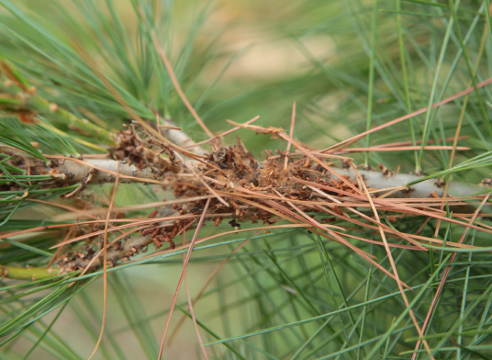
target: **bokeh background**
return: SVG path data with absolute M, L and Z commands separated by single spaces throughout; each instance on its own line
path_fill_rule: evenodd
M 379 125 L 428 105 L 431 94 L 435 102 L 470 86 L 467 62 L 460 56 L 460 40 L 454 32 L 444 53 L 440 45 L 448 38 L 449 12 L 446 1 L 437 6 L 415 1 L 305 0 L 299 1 L 270 0 L 162 1 L 154 2 L 117 0 L 112 2 L 130 44 L 135 44 L 134 34 L 145 24 L 138 18 L 138 5 L 151 4 L 157 12 L 146 20 L 161 22 L 159 40 L 168 53 L 188 98 L 209 128 L 215 133 L 229 129 L 226 119 L 242 123 L 260 114 L 259 125 L 289 128 L 293 102 L 297 104 L 294 136 L 315 149 L 322 149 L 365 130 L 368 125 L 368 110 L 372 125 Z M 263 251 L 271 251 L 303 289 L 308 288 L 309 300 L 327 312 L 334 307 L 323 277 L 323 270 L 309 234 L 298 232 L 267 235 L 253 241 L 216 276 L 205 296 L 195 308 L 196 317 L 223 338 L 306 318 L 311 311 L 294 299 L 300 294 L 269 263 Z M 130 84 L 117 75 L 122 68 L 117 58 L 106 51 L 90 19 L 94 11 L 104 18 L 111 15 L 103 1 L 15 1 L 15 7 L 23 10 L 22 16 L 14 12 L 10 2 L 2 0 L 0 12 L 3 27 L 0 40 L 3 55 L 16 63 L 23 72 L 37 78 L 39 89 L 75 111 L 86 101 L 74 91 L 87 85 L 76 83 L 65 93 L 46 85 L 53 84 L 64 88 L 63 78 L 73 62 L 44 41 L 36 42 L 32 30 L 18 19 L 27 16 L 68 46 L 83 48 L 102 71 L 124 87 Z M 112 273 L 109 277 L 108 309 L 104 340 L 95 359 L 154 359 L 182 265 L 180 255 Z M 102 278 L 97 280 L 72 300 L 54 324 L 48 338 L 28 358 L 41 360 L 61 357 L 53 348 L 61 347 L 73 359 L 84 359 L 92 352 L 102 321 Z M 208 138 L 169 86 L 164 97 L 154 71 L 145 90 L 134 89 L 135 99 L 170 118 L 197 142 Z M 302 344 L 318 327 L 307 325 L 273 334 L 249 338 L 249 347 L 236 340 L 234 344 L 247 359 L 291 358 L 290 344 Z M 481 47 L 482 31 L 488 32 L 481 1 L 462 1 L 461 24 L 472 64 L 482 51 L 486 60 L 479 64 L 477 80 L 487 78 L 492 51 L 489 40 Z M 448 167 L 449 153 L 434 150 L 419 158 L 420 153 L 370 153 L 367 158 L 371 166 L 383 165 L 409 173 L 420 167 L 428 175 Z M 471 146 L 472 150 L 458 154 L 455 163 L 470 158 L 490 149 L 483 112 L 490 113 L 489 90 L 485 90 L 484 110 L 476 97 L 470 99 L 461 134 L 470 137 L 459 144 Z M 462 103 L 457 101 L 431 114 L 433 126 L 426 128 L 426 113 L 413 119 L 413 130 L 417 141 L 424 137 L 440 142 L 454 134 Z M 190 293 L 195 294 L 215 268 L 239 242 L 215 248 L 203 249 L 191 260 L 188 270 Z M 347 294 L 364 283 L 365 269 L 349 250 L 328 244 L 340 281 Z M 200 359 L 201 355 L 192 321 L 187 319 L 165 352 L 165 359 Z M 238 135 L 248 149 L 261 159 L 266 157 L 265 151 L 285 150 L 285 143 L 242 130 L 224 139 L 231 146 Z M 27 351 L 57 314 L 53 311 L 22 337 L 0 349 L 7 360 Z M 121 185 L 115 202 L 120 206 L 154 201 L 170 196 L 157 189 L 153 195 L 129 185 Z M 370 145 L 412 140 L 410 123 L 406 122 L 371 135 Z M 91 108 L 100 120 L 117 129 L 129 120 L 124 111 L 96 101 Z M 395 300 L 379 312 L 367 316 L 375 335 L 399 314 L 401 305 Z M 60 214 L 59 210 L 39 205 L 16 214 L 13 219 L 48 220 Z M 401 256 L 402 277 L 414 275 L 425 261 Z M 456 175 L 456 179 L 476 182 L 489 175 L 491 169 L 484 167 Z M 306 351 L 300 358 L 313 359 L 337 350 L 342 345 L 327 343 L 316 352 Z M 223 345 L 207 347 L 211 358 L 236 359 Z M 108 197 L 112 187 L 90 187 L 85 196 Z M 202 230 L 204 235 L 231 228 L 225 221 L 218 229 L 209 224 Z M 401 338 L 391 348 L 396 353 L 408 349 Z M 186 304 L 186 290 L 182 287 L 177 303 Z M 171 325 L 173 330 L 182 314 L 176 310 Z M 32 43 L 23 42 L 17 33 L 31 35 Z M 365 154 L 354 154 L 357 164 L 365 162 Z M 23 48 L 41 46 L 45 55 Z M 364 290 L 354 295 L 353 300 L 364 301 Z M 381 279 L 380 285 L 395 288 L 388 279 Z M 401 226 L 417 229 L 421 224 L 413 222 Z M 221 240 L 240 240 L 244 236 L 238 235 Z M 203 331 L 205 341 L 214 340 Z M 49 60 L 52 55 L 64 65 Z M 322 335 L 319 344 L 327 340 L 328 335 Z M 402 57 L 407 71 L 402 73 Z M 336 290 L 339 303 L 342 295 Z M 341 358 L 353 358 L 344 353 Z

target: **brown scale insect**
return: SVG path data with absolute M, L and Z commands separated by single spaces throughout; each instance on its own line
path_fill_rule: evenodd
M 170 238 L 173 239 L 176 235 L 178 232 L 178 228 L 176 227 L 174 227 L 170 235 Z
M 157 215 L 158 211 L 158 209 L 155 209 L 155 210 L 151 212 L 148 216 L 148 218 L 153 218 Z
M 152 238 L 156 237 L 160 232 L 161 230 L 162 229 L 158 228 L 154 230 L 151 235 Z
M 155 247 L 156 250 L 160 248 L 161 246 L 162 248 L 162 243 L 159 239 L 155 238 L 151 239 L 153 240 Z
M 154 229 L 152 228 L 149 228 L 142 230 L 142 234 L 143 236 L 148 235 L 154 232 Z
M 159 240 L 165 242 L 170 242 L 171 240 L 171 239 L 167 233 L 165 232 L 164 231 L 163 235 L 158 237 Z

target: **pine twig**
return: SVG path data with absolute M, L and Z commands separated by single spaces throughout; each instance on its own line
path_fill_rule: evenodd
M 114 145 L 114 134 L 110 131 L 81 118 L 70 112 L 62 108 L 57 104 L 49 101 L 43 98 L 36 93 L 36 88 L 28 84 L 24 77 L 11 66 L 0 60 L 0 67 L 1 71 L 9 80 L 0 83 L 0 109 L 11 113 L 18 114 L 23 118 L 29 117 L 29 121 L 34 122 L 34 118 L 39 115 L 53 118 L 73 130 L 79 131 L 88 136 L 94 137 L 108 145 Z
M 388 197 L 405 198 L 412 198 L 429 197 L 433 195 L 442 196 L 444 187 L 441 179 L 429 179 L 410 186 L 406 185 L 420 179 L 420 176 L 407 174 L 392 174 L 367 170 L 358 170 L 368 187 L 378 190 L 379 195 L 392 192 Z M 93 176 L 91 182 L 98 183 L 114 182 L 117 165 L 117 161 L 108 159 L 87 159 L 83 161 L 68 158 L 63 162 L 48 168 L 38 161 L 38 173 L 49 173 L 70 185 L 85 180 L 92 169 L 98 170 Z M 134 165 L 122 164 L 120 169 L 121 177 L 121 182 L 143 182 L 147 180 L 158 183 L 164 182 L 167 175 L 158 176 L 149 168 L 138 170 Z M 464 197 L 473 195 L 485 191 L 484 186 L 462 182 L 453 181 L 449 183 L 448 194 L 455 197 Z M 352 180 L 356 180 L 355 174 L 352 169 L 334 168 L 339 175 L 348 177 Z M 333 179 L 338 180 L 337 175 L 332 175 Z M 171 172 L 178 173 L 177 167 Z M 36 168 L 31 165 L 31 171 Z
M 59 274 L 59 269 L 50 267 L 29 267 L 31 266 L 22 267 L 6 265 L 2 265 L 0 268 L 0 278 L 6 278 L 20 280 L 28 280 L 32 281 L 48 279 Z

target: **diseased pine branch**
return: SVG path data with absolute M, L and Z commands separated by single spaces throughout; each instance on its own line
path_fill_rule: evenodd
M 152 244 L 156 244 L 156 249 L 158 246 L 151 233 L 146 235 L 141 234 L 133 237 L 125 237 L 124 241 L 114 241 L 108 244 L 107 257 L 107 262 L 110 266 L 114 267 L 118 261 L 125 260 L 129 260 L 131 256 L 146 251 L 146 247 Z M 65 255 L 61 257 L 58 263 L 61 273 L 67 273 L 81 269 L 87 271 L 102 267 L 104 260 L 101 247 L 98 252 L 88 254 L 81 252 L 74 253 Z M 170 206 L 161 208 L 158 213 L 160 217 L 164 217 L 177 215 L 179 213 Z M 163 229 L 167 226 L 173 225 L 173 221 L 165 221 L 154 224 L 151 230 L 155 230 L 159 228 Z
M 286 200 L 304 213 L 327 213 L 344 218 L 344 213 L 338 206 L 350 206 L 352 196 L 357 203 L 356 207 L 368 207 L 366 196 L 362 196 L 355 169 L 347 168 L 350 158 L 331 156 L 342 160 L 342 168 L 334 167 L 332 162 L 318 158 L 293 140 L 293 144 L 306 153 L 300 160 L 290 162 L 286 168 L 283 159 L 267 159 L 261 162 L 252 156 L 241 142 L 238 147 L 222 148 L 205 156 L 205 161 L 198 161 L 185 158 L 166 145 L 148 138 L 143 140 L 132 125 L 115 136 L 117 144 L 111 151 L 113 159 L 75 159 L 52 156 L 50 167 L 38 160 L 29 161 L 29 172 L 34 175 L 50 174 L 52 179 L 37 182 L 41 188 L 81 184 L 78 188 L 65 197 L 76 196 L 87 184 L 114 182 L 119 161 L 123 162 L 119 170 L 121 182 L 143 181 L 160 185 L 177 196 L 190 201 L 179 206 L 163 206 L 149 216 L 159 214 L 160 218 L 172 216 L 188 220 L 158 221 L 140 228 L 141 234 L 133 237 L 126 236 L 123 241 L 114 241 L 107 253 L 109 265 L 114 266 L 120 261 L 139 253 L 153 243 L 157 249 L 166 241 L 173 247 L 173 238 L 187 225 L 191 225 L 192 218 L 179 216 L 189 214 L 195 216 L 203 212 L 204 200 L 191 200 L 204 195 L 213 195 L 206 219 L 215 219 L 216 226 L 225 215 L 233 218 L 231 225 L 238 227 L 241 222 L 253 222 L 262 221 L 268 226 L 284 219 L 295 223 L 307 223 L 305 217 L 300 216 L 283 205 Z M 438 180 L 427 180 L 409 187 L 405 185 L 416 180 L 418 176 L 393 173 L 382 167 L 382 172 L 357 170 L 374 198 L 382 199 L 386 197 L 419 198 L 425 199 L 442 196 L 442 182 Z M 58 263 L 61 273 L 68 273 L 82 269 L 86 271 L 102 267 L 101 247 L 94 250 L 95 241 L 86 246 L 84 251 L 73 251 L 61 256 Z M 462 198 L 485 190 L 477 185 L 456 182 L 449 185 L 448 195 Z M 341 236 L 340 227 L 336 227 L 327 235 L 323 232 L 332 225 L 323 225 L 314 221 L 310 223 L 314 231 L 332 240 L 347 243 Z M 317 193 L 311 190 L 311 186 L 319 186 L 325 194 L 336 197 L 346 203 L 331 203 L 319 198 Z M 286 138 L 281 129 L 242 125 L 254 130 Z M 392 211 L 392 204 L 379 201 L 375 204 L 378 209 Z M 23 157 L 19 157 L 16 166 L 21 169 L 28 167 Z M 228 201 L 224 203 L 218 201 L 217 194 Z M 187 139 L 179 135 L 180 130 L 175 130 L 181 139 L 189 143 Z M 426 213 L 417 209 L 413 216 Z M 415 241 L 402 234 L 403 239 Z M 393 211 L 401 211 L 399 204 Z M 438 213 L 428 215 L 440 218 Z M 414 249 L 426 250 L 420 246 Z
M 420 176 L 407 174 L 393 174 L 389 176 L 379 171 L 363 170 L 357 170 L 369 188 L 380 190 L 374 195 L 379 196 L 385 194 L 389 197 L 408 198 L 418 198 L 429 197 L 433 194 L 442 197 L 444 183 L 439 179 L 430 179 L 407 187 L 406 185 L 421 178 Z M 54 178 L 69 184 L 73 184 L 86 180 L 93 168 L 97 170 L 92 177 L 91 182 L 98 183 L 114 182 L 117 165 L 117 161 L 108 159 L 67 159 L 51 167 L 44 166 L 39 162 L 37 170 L 41 174 L 51 174 Z M 149 168 L 138 170 L 134 165 L 122 164 L 120 168 L 121 182 L 141 182 L 145 179 L 161 182 L 165 181 L 166 176 L 170 173 L 176 173 L 179 168 L 179 164 L 168 173 L 158 176 Z M 482 192 L 486 189 L 482 185 L 453 181 L 449 185 L 448 195 L 455 197 L 466 197 Z M 354 170 L 333 167 L 334 171 L 343 176 L 348 176 L 350 180 L 356 181 Z M 333 175 L 333 180 L 338 180 L 337 176 Z

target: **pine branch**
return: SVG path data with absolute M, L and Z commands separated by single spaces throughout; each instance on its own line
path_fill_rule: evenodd
M 21 280 L 28 280 L 32 281 L 48 279 L 55 276 L 59 274 L 60 269 L 53 268 L 49 267 L 48 268 L 36 267 L 20 267 L 16 266 L 0 265 L 0 277 L 5 278 Z
M 359 172 L 368 187 L 377 190 L 385 190 L 377 192 L 377 195 L 387 194 L 386 197 L 411 198 L 423 198 L 443 195 L 444 182 L 439 179 L 429 179 L 413 185 L 406 185 L 419 180 L 421 176 L 406 174 L 398 174 L 386 173 L 373 170 L 364 170 L 360 169 Z M 117 161 L 108 159 L 66 159 L 48 167 L 40 162 L 31 168 L 34 174 L 51 174 L 54 178 L 71 185 L 87 180 L 92 173 L 89 183 L 107 183 L 114 182 L 117 165 Z M 169 172 L 162 173 L 162 175 L 157 175 L 156 170 L 150 167 L 140 170 L 134 165 L 122 164 L 120 170 L 122 177 L 120 181 L 129 183 L 134 182 L 144 182 L 149 179 L 154 183 L 164 183 L 167 175 L 178 173 L 181 168 L 178 163 L 174 166 L 169 163 Z M 479 184 L 477 185 L 463 182 L 451 181 L 448 186 L 448 195 L 455 197 L 466 197 L 483 192 L 486 188 Z M 335 172 L 356 182 L 355 170 L 333 167 Z M 196 167 L 200 167 L 200 163 L 190 162 Z M 333 178 L 338 182 L 338 177 L 334 174 Z
M 56 120 L 71 129 L 82 133 L 87 136 L 95 138 L 107 145 L 114 145 L 114 134 L 107 130 L 90 122 L 89 120 L 80 118 L 72 113 L 63 109 L 57 104 L 46 100 L 36 94 L 36 88 L 30 85 L 24 77 L 10 65 L 1 60 L 0 65 L 2 74 L 9 79 L 0 83 L 0 109 L 7 112 L 18 114 L 24 121 L 28 121 L 34 122 L 37 115 L 45 116 Z
M 248 152 L 242 143 L 233 148 L 222 148 L 205 156 L 206 161 L 186 159 L 177 162 L 175 154 L 178 150 L 156 141 L 149 137 L 144 141 L 132 125 L 116 136 L 117 145 L 111 150 L 113 159 L 78 159 L 50 157 L 54 160 L 48 166 L 40 160 L 33 159 L 28 162 L 23 156 L 14 164 L 25 173 L 36 175 L 51 175 L 52 179 L 38 181 L 39 188 L 80 184 L 76 189 L 63 197 L 75 196 L 91 183 L 105 183 L 115 181 L 119 161 L 123 162 L 119 169 L 121 182 L 149 182 L 158 184 L 182 197 L 190 197 L 190 191 L 183 191 L 181 184 L 192 184 L 192 195 L 198 196 L 207 194 L 215 188 L 229 201 L 229 209 L 225 209 L 244 221 L 251 221 L 264 210 L 258 204 L 246 203 L 241 210 L 238 204 L 245 192 L 253 194 L 269 194 L 277 199 L 277 189 L 290 198 L 301 200 L 300 206 L 306 211 L 319 212 L 321 208 L 306 203 L 317 195 L 298 183 L 329 185 L 333 187 L 334 195 L 342 199 L 357 195 L 358 188 L 356 171 L 351 168 L 335 168 L 332 163 L 322 162 L 292 139 L 293 144 L 305 153 L 302 159 L 283 165 L 283 159 L 267 159 L 261 163 Z M 396 197 L 405 198 L 436 198 L 443 195 L 443 182 L 438 179 L 425 180 L 410 186 L 406 185 L 418 181 L 419 177 L 414 175 L 396 174 L 381 166 L 382 172 L 363 170 L 357 171 L 373 194 L 374 198 Z M 172 243 L 173 238 L 180 230 L 178 223 L 174 223 L 174 232 L 168 234 L 165 223 L 157 222 L 139 235 L 112 246 L 108 251 L 108 263 L 114 267 L 117 262 L 138 253 L 152 243 L 159 247 L 163 241 Z M 76 251 L 63 256 L 59 262 L 62 274 L 82 269 L 86 271 L 102 266 L 100 256 L 89 249 L 87 253 Z M 481 192 L 483 187 L 465 183 L 451 182 L 448 187 L 448 196 L 465 197 Z M 179 144 L 195 145 L 181 130 L 168 129 L 166 134 L 172 134 Z M 286 138 L 281 129 L 265 129 L 258 126 L 246 125 L 256 130 Z M 276 216 L 275 222 L 282 219 L 282 213 L 270 212 L 262 216 L 264 221 Z M 185 210 L 192 213 L 201 210 L 199 203 L 188 203 Z M 176 212 L 172 206 L 165 206 L 158 211 L 166 216 Z M 217 204 L 213 204 L 219 217 L 221 211 Z M 293 214 L 284 218 L 295 222 Z M 342 158 L 342 164 L 347 165 L 347 158 Z M 172 123 L 168 120 L 166 126 L 172 128 Z M 311 164 L 311 158 L 317 161 Z
M 387 189 L 385 191 L 376 193 L 376 196 L 386 194 L 387 197 L 408 198 L 426 198 L 434 196 L 443 197 L 444 183 L 441 179 L 430 179 L 411 185 L 406 185 L 417 181 L 422 178 L 421 176 L 406 174 L 397 174 L 374 171 L 362 170 L 357 170 L 363 178 L 367 186 L 379 190 Z M 467 197 L 481 192 L 485 190 L 483 186 L 463 182 L 451 181 L 448 186 L 448 195 L 455 197 Z M 336 172 L 342 175 L 350 176 L 350 180 L 357 180 L 353 169 L 336 169 Z
M 108 244 L 107 259 L 107 264 L 113 268 L 119 261 L 128 261 L 131 256 L 147 251 L 146 248 L 151 244 L 155 244 L 157 250 L 161 245 L 161 242 L 151 235 L 157 229 L 163 229 L 167 226 L 173 225 L 173 221 L 162 221 L 164 222 L 155 223 L 152 228 L 152 232 L 132 237 L 127 237 L 122 241 L 113 241 Z M 104 260 L 102 249 L 99 249 L 99 252 L 86 254 L 81 252 L 63 255 L 58 262 L 60 269 L 60 273 L 68 273 L 79 270 L 84 270 L 84 272 L 99 268 L 103 266 Z M 161 208 L 158 212 L 159 217 L 166 217 L 178 214 L 171 206 Z M 165 239 L 170 241 L 173 248 L 174 246 L 171 239 Z

